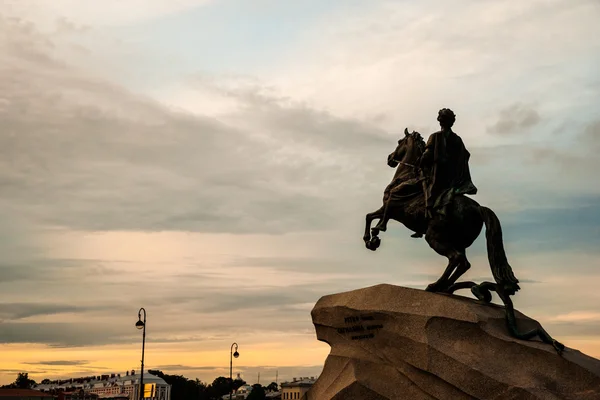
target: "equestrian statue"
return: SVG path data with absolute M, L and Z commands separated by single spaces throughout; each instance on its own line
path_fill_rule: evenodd
M 500 222 L 493 210 L 479 204 L 466 195 L 474 195 L 478 192 L 471 178 L 469 164 L 470 155 L 460 137 L 452 130 L 456 117 L 452 110 L 445 108 L 439 111 L 437 119 L 441 130 L 432 134 L 426 143 L 418 132 L 409 133 L 406 128 L 395 150 L 388 156 L 387 165 L 397 169 L 391 182 L 384 191 L 383 204 L 378 210 L 366 215 L 366 225 L 363 239 L 368 250 L 375 251 L 380 245 L 379 232 L 385 232 L 390 219 L 400 222 L 413 232 L 412 238 L 423 238 L 434 251 L 448 259 L 447 267 L 439 279 L 427 286 L 426 291 L 451 294 L 460 289 L 469 289 L 480 301 L 491 302 L 491 291 L 496 292 L 505 305 L 507 326 L 512 336 L 526 340 L 538 335 L 542 341 L 553 345 L 560 354 L 565 346 L 555 340 L 541 327 L 528 332 L 520 332 L 517 327 L 511 298 L 520 288 L 505 253 Z M 466 256 L 466 250 L 479 236 L 484 225 L 486 229 L 488 259 L 495 282 L 473 283 L 475 282 L 456 282 L 471 266 Z M 376 226 L 371 228 L 373 220 L 379 220 Z

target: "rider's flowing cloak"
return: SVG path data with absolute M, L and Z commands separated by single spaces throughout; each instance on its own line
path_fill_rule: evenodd
M 461 138 L 451 130 L 434 132 L 430 137 L 426 146 L 426 153 L 433 152 L 432 168 L 426 187 L 426 198 L 427 204 L 432 204 L 434 208 L 441 208 L 450 202 L 455 195 L 466 194 L 473 195 L 477 193 L 477 189 L 471 179 L 470 170 L 468 165 L 470 154 L 465 147 Z

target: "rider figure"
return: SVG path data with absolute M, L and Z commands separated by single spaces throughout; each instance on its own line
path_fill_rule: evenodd
M 432 134 L 429 138 L 424 152 L 419 162 L 419 166 L 427 179 L 424 186 L 427 217 L 432 218 L 438 216 L 442 217 L 446 215 L 448 205 L 455 195 L 466 194 L 474 195 L 478 192 L 471 179 L 468 161 L 470 154 L 466 149 L 461 138 L 451 129 L 455 121 L 455 115 L 452 110 L 445 108 L 439 111 L 437 120 L 440 124 L 441 130 Z
M 437 120 L 440 124 L 441 130 L 430 135 L 424 151 L 416 167 L 421 171 L 422 185 L 424 193 L 427 219 L 443 219 L 447 214 L 447 207 L 456 195 L 465 194 L 473 195 L 477 193 L 477 189 L 472 182 L 468 165 L 470 154 L 466 149 L 460 137 L 451 129 L 455 121 L 455 115 L 452 110 L 445 108 L 439 111 Z M 397 185 L 393 182 L 388 186 L 389 194 L 383 218 L 375 229 L 386 231 L 387 208 L 392 197 L 402 197 L 403 192 L 414 187 L 414 181 Z M 416 238 L 422 237 L 425 232 L 416 232 L 410 236 Z

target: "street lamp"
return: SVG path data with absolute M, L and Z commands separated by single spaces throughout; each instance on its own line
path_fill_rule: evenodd
M 146 325 L 146 311 L 143 307 L 138 312 L 138 320 L 135 325 L 137 329 L 143 330 L 142 351 L 140 382 L 139 400 L 142 400 L 144 397 L 143 374 L 144 370 L 144 355 L 145 347 Z M 143 310 L 143 321 L 141 315 Z
M 233 358 L 237 358 L 239 357 L 238 348 L 238 344 L 234 342 L 231 346 L 230 357 L 230 394 L 229 399 L 231 400 L 232 398 L 233 385 L 232 374 L 232 362 Z M 233 349 L 235 345 L 235 352 L 233 352 Z

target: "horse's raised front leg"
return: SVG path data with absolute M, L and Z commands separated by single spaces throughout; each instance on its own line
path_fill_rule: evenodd
M 385 232 L 387 229 L 387 223 L 389 222 L 389 218 L 388 214 L 389 204 L 390 200 L 388 199 L 384 204 L 381 210 L 383 210 L 382 215 L 379 222 L 375 227 L 374 229 L 378 231 Z
M 366 214 L 366 222 L 364 234 L 363 239 L 367 248 L 369 248 L 369 244 L 371 240 L 371 225 L 373 220 L 376 219 L 381 218 L 383 215 L 384 209 L 383 205 L 380 209 L 371 213 Z

